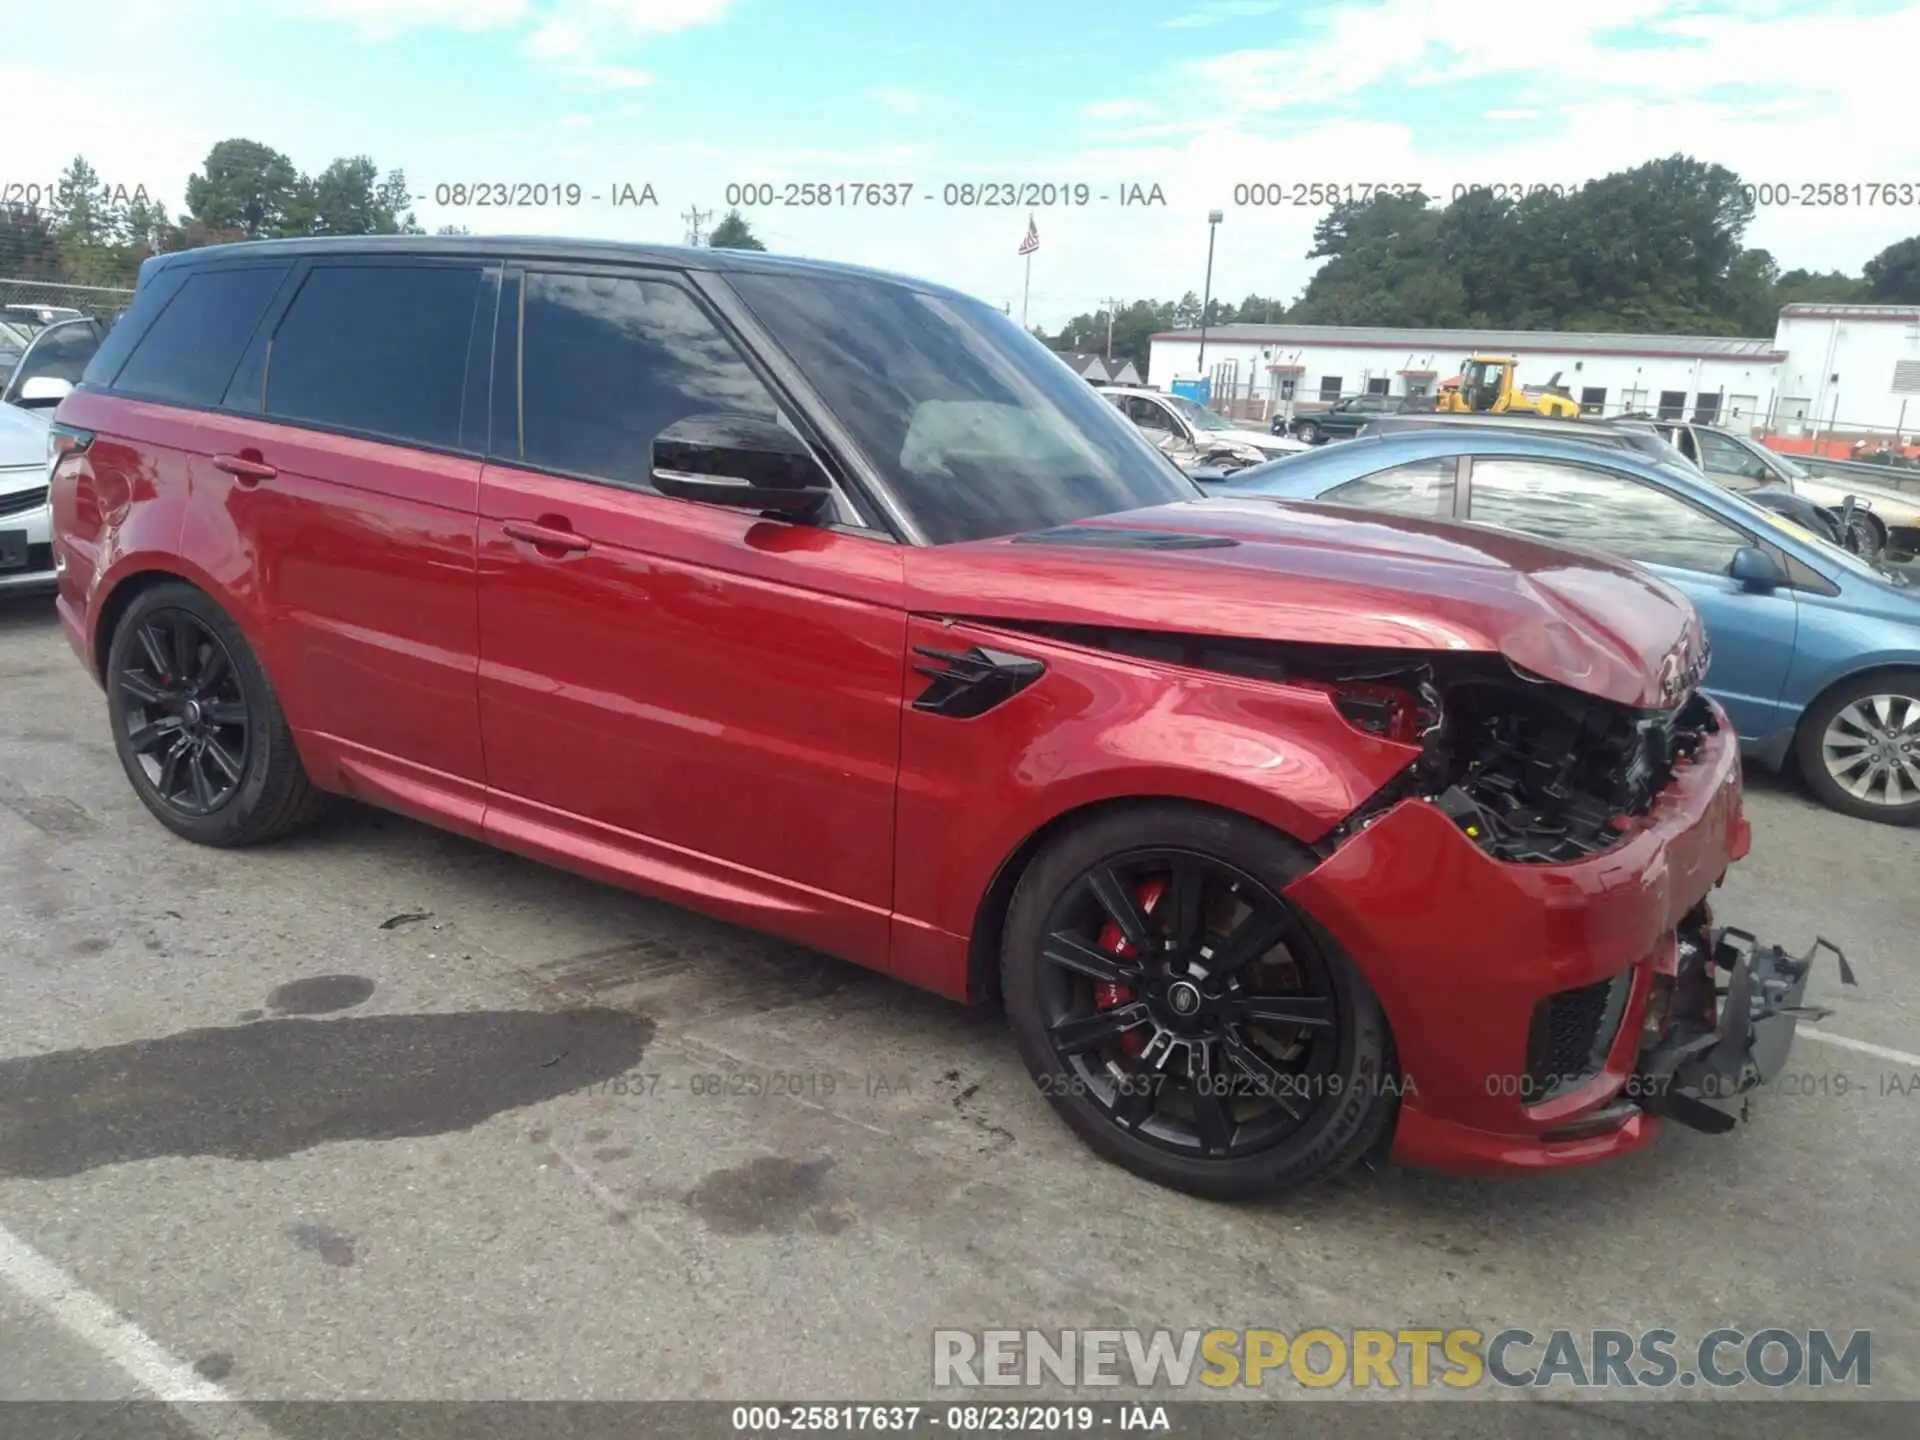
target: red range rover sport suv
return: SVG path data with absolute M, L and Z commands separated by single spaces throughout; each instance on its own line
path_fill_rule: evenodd
M 1696 686 L 1708 656 L 1689 602 L 1635 567 L 1493 530 L 1313 504 L 1207 499 L 1097 393 L 993 307 L 899 276 L 752 254 L 548 240 L 386 237 L 245 244 L 158 256 L 55 420 L 51 485 L 61 621 L 98 683 L 127 778 L 163 826 L 215 847 L 273 840 L 344 795 L 866 964 L 959 1001 L 1002 1001 L 1023 1058 L 1062 1119 L 1102 1156 L 1157 1182 L 1224 1199 L 1278 1190 L 1374 1155 L 1469 1172 L 1557 1167 L 1632 1151 L 1666 1118 L 1716 1131 L 1787 1052 L 1811 963 L 1713 922 L 1707 896 L 1748 847 L 1735 734 Z

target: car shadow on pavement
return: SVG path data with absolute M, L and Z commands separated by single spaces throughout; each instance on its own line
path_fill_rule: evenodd
M 73 1176 L 99 1167 L 165 1156 L 207 1156 L 254 1161 L 277 1159 L 329 1142 L 428 1136 L 469 1129 L 502 1112 L 532 1105 L 628 1072 L 639 1062 L 655 1031 L 653 1021 L 629 1011 L 585 1008 L 555 1012 L 489 1011 L 310 1018 L 276 1017 L 236 1026 L 195 1029 L 150 1040 L 0 1060 L 0 1177 L 47 1179 Z

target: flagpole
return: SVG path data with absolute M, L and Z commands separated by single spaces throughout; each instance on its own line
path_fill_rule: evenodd
M 1030 291 L 1030 281 L 1032 257 L 1032 253 L 1030 249 L 1025 257 L 1025 277 L 1023 281 L 1022 323 L 1022 329 L 1028 328 L 1028 298 Z

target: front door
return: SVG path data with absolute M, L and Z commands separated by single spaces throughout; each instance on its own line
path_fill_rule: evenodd
M 503 292 L 491 451 L 480 492 L 480 713 L 490 791 L 489 835 L 525 852 L 558 856 L 708 910 L 874 965 L 885 965 L 905 648 L 900 547 L 865 531 L 767 520 L 749 512 L 666 497 L 651 486 L 651 442 L 672 421 L 701 412 L 791 418 L 685 279 L 662 271 L 558 269 L 509 273 Z
M 1735 553 L 1756 539 L 1732 524 L 1643 479 L 1595 465 L 1499 457 L 1475 457 L 1468 472 L 1468 518 L 1590 548 L 1642 564 L 1685 593 L 1695 605 L 1708 636 L 1713 658 L 1703 687 L 1723 704 L 1742 740 L 1757 741 L 1776 733 L 1797 711 L 1780 700 L 1797 635 L 1798 607 L 1794 591 L 1750 592 L 1727 574 Z

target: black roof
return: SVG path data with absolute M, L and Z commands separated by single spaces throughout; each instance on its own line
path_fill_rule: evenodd
M 368 235 L 309 237 L 238 242 L 170 252 L 152 257 L 142 267 L 144 279 L 149 267 L 193 266 L 274 258 L 361 255 L 472 258 L 494 261 L 559 261 L 638 264 L 683 270 L 725 273 L 792 274 L 897 285 L 930 294 L 973 299 L 958 291 L 910 276 L 845 263 L 724 248 L 663 245 L 555 236 L 446 236 Z

